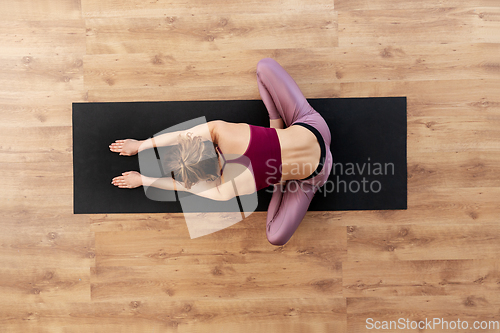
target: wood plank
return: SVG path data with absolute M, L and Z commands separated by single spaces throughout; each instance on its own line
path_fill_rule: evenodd
M 72 126 L 72 102 L 84 102 L 87 98 L 86 93 L 77 90 L 63 91 L 31 91 L 27 94 L 26 91 L 0 91 L 0 123 L 2 128 L 8 127 L 15 128 L 23 127 Z
M 0 30 L 2 34 L 0 38 L 2 45 L 0 52 L 0 84 L 3 92 L 9 91 L 13 92 L 20 91 L 24 92 L 25 96 L 27 91 L 40 90 L 45 91 L 53 89 L 53 91 L 78 90 L 83 90 L 83 63 L 82 59 L 85 49 L 83 44 L 85 29 L 82 20 L 34 21 L 4 21 L 0 22 Z
M 265 219 L 252 223 L 247 219 L 230 227 L 200 238 L 190 240 L 185 223 L 169 223 L 168 227 L 160 226 L 161 230 L 139 230 L 115 232 L 96 232 L 96 251 L 97 259 L 96 263 L 99 267 L 106 266 L 155 266 L 168 264 L 185 265 L 230 263 L 256 265 L 265 262 L 277 265 L 284 261 L 302 263 L 320 267 L 324 265 L 334 266 L 346 256 L 346 236 L 345 227 L 334 227 L 323 221 L 306 217 L 290 241 L 282 247 L 277 247 L 268 243 L 265 233 Z M 212 218 L 218 218 L 219 214 L 212 214 Z
M 363 261 L 370 260 L 376 256 L 377 260 L 439 260 L 478 259 L 496 259 L 500 250 L 500 227 L 496 224 L 478 226 L 474 224 L 455 225 L 399 225 L 377 226 L 348 226 L 347 255 L 349 261 Z
M 19 303 L 31 303 L 90 302 L 90 269 L 85 267 L 61 268 L 37 268 L 39 267 L 10 269 L 1 267 L 0 270 L 0 297 L 5 301 L 9 302 L 14 300 Z
M 83 62 L 80 55 L 40 57 L 27 55 L 11 57 L 5 56 L 0 56 L 1 61 L 0 70 L 0 84 L 4 87 L 3 91 L 32 91 L 36 90 L 47 91 L 50 86 L 56 91 L 77 90 L 83 90 Z
M 81 15 L 80 0 L 19 0 L 11 2 L 0 2 L 0 17 L 2 21 L 9 20 L 17 20 L 21 21 L 28 20 L 58 20 L 81 19 Z
M 437 80 L 411 81 L 351 82 L 341 83 L 341 97 L 372 97 L 407 96 L 407 115 L 410 120 L 414 117 L 449 116 L 465 116 L 474 117 L 478 115 L 497 119 L 500 109 L 500 100 L 498 92 L 500 84 L 500 79 L 482 79 L 448 80 L 441 79 Z
M 43 20 L 38 19 L 33 21 L 15 20 L 0 20 L 0 32 L 1 30 L 0 40 L 2 47 L 0 50 L 0 58 L 4 56 L 11 57 L 18 57 L 19 61 L 25 57 L 41 57 L 50 58 L 58 55 L 62 59 L 74 56 L 82 56 L 85 52 L 85 25 L 83 20 Z M 24 61 L 29 63 L 28 58 L 24 58 Z
M 160 17 L 172 20 L 178 16 L 197 15 L 225 15 L 246 13 L 251 14 L 285 13 L 296 12 L 300 13 L 307 12 L 313 12 L 317 13 L 333 9 L 334 3 L 330 0 L 317 0 L 312 2 L 305 0 L 271 0 L 263 2 L 256 0 L 247 1 L 237 0 L 215 0 L 208 3 L 206 1 L 196 0 L 183 1 L 161 0 L 145 2 L 138 0 L 132 0 L 110 1 L 103 2 L 98 0 L 82 0 L 82 13 L 85 18 L 98 17 L 108 17 L 135 18 L 139 17 L 156 18 Z
M 5 163 L 46 162 L 51 162 L 72 163 L 72 132 L 70 126 L 39 126 L 37 127 L 5 127 L 1 128 L 2 136 L 2 142 L 0 150 L 0 159 Z M 71 170 L 71 165 L 67 165 L 67 170 Z
M 261 301 L 268 298 L 292 299 L 301 298 L 305 295 L 309 298 L 329 298 L 342 295 L 341 265 L 333 266 L 314 266 L 304 261 L 300 265 L 290 262 L 273 263 L 269 264 L 260 262 L 258 265 L 223 263 L 217 265 L 200 263 L 195 265 L 175 264 L 148 266 L 105 267 L 91 268 L 91 293 L 92 301 L 119 302 L 130 300 L 161 301 L 166 298 L 175 300 L 194 299 L 210 299 L 215 302 L 220 299 L 256 299 Z M 310 272 L 313 267 L 314 273 Z
M 385 1 L 375 1 L 377 2 L 366 0 L 335 0 L 335 9 L 338 11 L 371 10 L 402 10 L 425 9 L 437 9 L 454 7 L 463 7 L 464 2 L 460 0 L 444 0 L 437 2 L 429 2 L 425 0 L 403 1 L 405 0 Z M 467 7 L 500 7 L 500 4 L 495 0 L 472 0 L 467 2 Z
M 132 100 L 197 100 L 230 99 L 260 99 L 255 73 L 257 64 L 262 58 L 271 57 L 277 60 L 294 78 L 308 98 L 333 96 L 339 92 L 339 85 L 335 80 L 335 62 L 329 49 L 316 48 L 307 50 L 301 49 L 279 50 L 249 50 L 230 52 L 217 51 L 209 52 L 195 52 L 188 55 L 172 50 L 167 53 L 114 55 L 94 55 L 85 57 L 85 85 L 89 92 L 89 101 Z M 295 61 L 297 56 L 308 58 L 307 63 Z
M 468 152 L 420 152 L 422 153 L 413 152 L 408 159 L 408 187 L 412 189 L 421 188 L 447 188 L 454 187 L 458 188 L 471 187 L 500 187 L 500 153 L 494 152 L 466 151 Z
M 4 233 L 15 234 L 21 229 L 27 234 L 36 233 L 49 234 L 50 232 L 89 233 L 90 220 L 87 215 L 74 215 L 72 209 L 67 207 L 65 203 L 58 206 L 47 208 L 33 207 L 30 205 L 23 204 L 21 200 L 13 200 L 16 195 L 11 195 L 10 197 L 2 200 L 8 202 L 1 207 L 2 211 L 2 216 L 0 219 L 0 228 Z M 46 199 L 45 204 L 48 204 Z
M 36 268 L 55 268 L 59 267 L 64 268 L 77 267 L 88 268 L 95 265 L 95 242 L 94 235 L 89 232 L 84 233 L 53 229 L 49 232 L 44 232 L 41 229 L 36 232 L 20 229 L 16 234 L 0 234 L 0 244 L 2 244 L 1 255 L 3 268 L 19 269 Z
M 476 43 L 464 43 L 460 41 L 443 45 L 399 43 L 397 47 L 382 41 L 376 45 L 362 46 L 343 46 L 336 48 L 334 53 L 335 61 L 336 78 L 342 83 L 346 82 L 381 81 L 402 81 L 459 80 L 500 79 L 499 60 L 497 55 L 500 51 L 500 44 Z
M 88 302 L 77 303 L 73 302 L 37 303 L 21 303 L 13 301 L 5 301 L 0 304 L 0 320 L 3 329 L 7 332 L 59 332 L 63 330 L 80 333 L 93 332 L 96 321 L 95 319 L 96 313 L 92 304 Z
M 340 223 L 349 226 L 367 226 L 374 227 L 379 226 L 383 228 L 393 225 L 395 220 L 400 225 L 419 225 L 423 228 L 432 227 L 436 224 L 443 224 L 459 227 L 466 225 L 479 225 L 487 227 L 498 222 L 498 200 L 493 199 L 500 194 L 500 189 L 496 187 L 490 188 L 472 188 L 450 189 L 434 188 L 430 189 L 422 188 L 408 190 L 408 210 L 367 211 L 335 212 L 328 218 L 336 220 Z
M 188 15 L 172 20 L 161 18 L 106 18 L 90 18 L 86 20 L 87 30 L 87 54 L 155 53 L 161 50 L 184 50 L 184 52 L 203 52 L 232 50 L 297 48 L 322 47 L 332 47 L 337 45 L 336 15 L 332 12 L 310 13 L 284 13 L 253 14 L 235 14 L 224 17 L 207 15 Z
M 72 193 L 72 187 L 71 189 L 73 175 L 70 163 L 62 164 L 58 162 L 46 162 L 44 163 L 0 163 L 0 166 L 7 177 L 3 189 L 13 194 L 23 194 L 33 196 L 48 196 L 49 192 L 54 197 L 62 198 L 67 197 L 71 197 Z M 63 200 L 67 204 L 71 204 L 71 201 Z
M 500 263 L 497 259 L 485 260 L 464 260 L 432 260 L 396 261 L 369 261 L 343 262 L 343 295 L 347 297 L 376 297 L 397 296 L 401 297 L 414 296 L 453 296 L 472 295 L 486 297 L 496 292 L 498 280 L 500 276 Z
M 435 117 L 412 117 L 408 122 L 407 128 L 408 134 L 407 147 L 408 151 L 419 153 L 427 151 L 438 152 L 452 152 L 475 151 L 484 152 L 500 150 L 500 143 L 497 138 L 500 138 L 500 117 L 479 116 L 471 117 L 462 116 L 450 117 Z
M 461 5 L 460 7 L 418 8 L 403 10 L 364 10 L 338 11 L 339 39 L 339 46 L 398 45 L 406 44 L 421 45 L 460 43 L 468 42 L 473 43 L 483 42 L 490 43 L 499 43 L 500 39 L 497 33 L 499 26 L 498 16 L 500 12 L 500 7 L 477 8 Z
M 477 188 L 450 188 L 446 189 L 442 188 L 409 188 L 408 193 L 408 210 L 377 211 L 369 212 L 350 212 L 340 216 L 339 218 L 348 225 L 369 225 L 374 226 L 378 224 L 381 226 L 393 224 L 395 220 L 400 224 L 417 224 L 423 227 L 438 224 L 443 224 L 460 226 L 469 224 L 487 226 L 498 222 L 498 200 L 493 199 L 500 194 L 500 188 L 496 187 L 479 187 Z
M 254 298 L 242 300 L 227 298 L 208 299 L 204 298 L 173 299 L 153 301 L 138 299 L 131 299 L 118 302 L 92 302 L 95 310 L 96 333 L 113 331 L 168 332 L 180 332 L 187 333 L 195 331 L 206 332 L 221 331 L 226 332 L 277 332 L 281 333 L 294 332 L 298 333 L 305 332 L 345 332 L 346 324 L 345 299 L 340 297 L 320 298 L 305 297 L 286 299 L 286 303 L 279 298 L 268 297 L 264 299 Z

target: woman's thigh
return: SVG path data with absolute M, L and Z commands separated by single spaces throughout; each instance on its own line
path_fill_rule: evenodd
M 271 119 L 278 119 L 279 116 L 284 120 L 286 127 L 290 125 L 313 110 L 296 83 L 283 67 L 273 59 L 269 58 L 265 58 L 260 61 L 257 66 L 257 72 L 259 91 L 269 113 Z

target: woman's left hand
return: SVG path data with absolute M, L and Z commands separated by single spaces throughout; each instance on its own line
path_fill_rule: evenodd
M 122 176 L 118 176 L 114 178 L 113 177 L 112 184 L 120 188 L 130 188 L 130 189 L 138 187 L 143 185 L 142 181 L 142 177 L 140 173 L 136 171 L 130 171 L 122 173 Z

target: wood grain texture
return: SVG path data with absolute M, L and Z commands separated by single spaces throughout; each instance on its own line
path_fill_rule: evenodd
M 425 0 L 403 1 L 405 0 L 387 1 L 381 1 L 377 2 L 366 0 L 335 0 L 335 9 L 342 12 L 347 11 L 372 10 L 386 10 L 397 9 L 402 10 L 425 9 L 432 9 L 437 10 L 443 8 L 450 8 L 463 7 L 464 3 L 460 0 L 444 0 L 437 2 L 429 2 Z M 472 0 L 467 2 L 467 6 L 476 8 L 481 7 L 500 7 L 500 4 L 495 0 Z
M 347 248 L 349 261 L 359 261 L 371 258 L 375 252 L 379 260 L 416 260 L 467 259 L 493 259 L 497 257 L 500 246 L 498 232 L 500 228 L 497 224 L 478 226 L 473 224 L 463 225 L 451 225 L 442 224 L 425 226 L 415 225 L 363 226 L 347 226 L 348 237 Z
M 341 275 L 341 266 L 317 265 L 305 263 L 299 266 L 290 261 L 290 264 L 284 263 L 255 264 L 224 262 L 203 264 L 204 258 L 201 256 L 199 264 L 187 264 L 179 259 L 179 264 L 169 264 L 149 266 L 101 267 L 92 270 L 91 282 L 92 300 L 97 301 L 119 301 L 131 299 L 153 300 L 197 298 L 215 301 L 219 299 L 249 299 L 280 298 L 284 300 L 302 298 L 305 294 L 312 298 L 319 298 L 341 296 L 342 292 Z M 307 274 L 312 270 L 318 273 L 319 277 Z
M 319 13 L 323 11 L 332 11 L 334 8 L 334 3 L 330 0 L 303 1 L 289 0 L 271 0 L 263 2 L 258 0 L 216 0 L 208 2 L 201 0 L 161 0 L 144 2 L 140 0 L 128 0 L 108 1 L 104 2 L 97 0 L 84 0 L 82 3 L 82 13 L 85 18 L 100 17 L 130 17 L 134 18 L 139 17 L 169 17 L 193 15 L 216 15 L 239 14 L 243 13 L 250 14 L 293 13 Z
M 320 266 L 324 265 L 333 266 L 338 265 L 346 256 L 346 248 L 345 227 L 335 227 L 323 221 L 319 222 L 307 218 L 303 224 L 299 227 L 304 235 L 301 240 L 285 248 L 265 248 L 265 226 L 260 223 L 251 225 L 241 222 L 236 228 L 230 227 L 202 238 L 192 239 L 187 246 L 185 241 L 189 239 L 185 225 L 180 224 L 167 230 L 139 230 L 115 232 L 96 232 L 96 239 L 98 246 L 96 251 L 102 254 L 98 259 L 97 266 L 155 266 L 159 264 L 193 264 L 224 263 L 247 264 L 257 265 L 262 262 L 278 264 L 291 258 L 302 261 L 307 261 L 311 264 Z M 183 233 L 184 237 L 172 236 Z M 231 242 L 225 241 L 231 238 Z
M 160 49 L 165 50 L 182 50 L 189 52 L 208 52 L 218 50 L 236 49 L 241 50 L 249 49 L 331 47 L 337 45 L 335 16 L 332 12 L 314 13 L 277 13 L 267 14 L 235 14 L 224 17 L 202 15 L 198 16 L 194 15 L 177 18 L 111 18 L 107 19 L 97 18 L 87 18 L 87 54 L 111 54 L 153 52 Z M 148 39 L 140 38 L 147 33 Z
M 42 21 L 65 20 L 80 20 L 82 16 L 80 2 L 80 0 L 17 0 L 19 1 L 5 2 L 0 2 L 0 17 L 3 21 L 7 20 L 26 21 Z
M 365 10 L 339 11 L 338 21 L 339 25 L 339 46 L 353 45 L 358 46 L 365 45 L 436 44 L 462 43 L 467 42 L 473 43 L 477 42 L 498 43 L 500 37 L 495 32 L 498 26 L 498 16 L 500 12 L 500 8 L 496 7 L 476 8 L 459 6 L 457 7 L 448 7 L 401 10 L 394 9 L 384 10 Z
M 495 292 L 500 279 L 499 262 L 495 259 L 487 259 L 465 260 L 432 260 L 392 261 L 366 261 L 344 262 L 342 267 L 343 271 L 343 294 L 347 297 L 425 296 L 460 296 L 470 294 L 486 297 Z
M 327 333 L 337 329 L 345 330 L 346 320 L 345 299 L 340 297 L 322 298 L 308 298 L 304 297 L 288 300 L 284 302 L 279 298 L 268 298 L 241 299 L 219 298 L 216 302 L 204 298 L 155 301 L 143 301 L 135 299 L 119 302 L 93 302 L 96 318 L 101 325 L 96 325 L 96 332 L 138 330 L 148 330 L 164 332 L 233 331 L 248 331 L 297 332 L 316 332 Z
M 496 0 L 391 1 L 345 0 L 217 0 L 213 1 L 189 0 L 21 0 L 0 2 L 0 169 L 3 175 L 0 196 L 0 332 L 298 332 L 365 332 L 368 317 L 380 321 L 440 319 L 499 322 L 500 299 L 497 293 L 499 280 L 500 222 L 500 3 Z M 266 212 L 256 212 L 237 224 L 213 234 L 191 240 L 182 214 L 73 214 L 72 135 L 71 102 L 107 102 L 260 99 L 254 71 L 258 60 L 272 56 L 292 75 L 307 98 L 407 96 L 408 210 L 309 212 L 288 244 L 278 247 L 268 244 L 265 233 Z M 207 223 L 224 218 L 219 214 L 206 214 Z M 492 327 L 481 331 L 496 332 Z

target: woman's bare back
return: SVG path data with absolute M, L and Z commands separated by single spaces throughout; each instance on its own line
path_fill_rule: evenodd
M 301 179 L 308 177 L 318 166 L 321 153 L 321 149 L 315 135 L 307 129 L 301 126 L 292 126 L 285 129 L 276 129 L 277 134 L 280 141 L 282 164 L 282 180 Z M 248 124 L 242 123 L 218 122 L 214 141 L 220 148 L 224 154 L 244 155 L 250 141 L 250 128 Z

